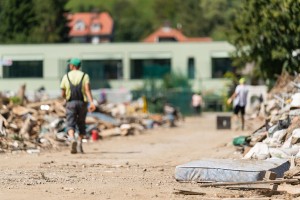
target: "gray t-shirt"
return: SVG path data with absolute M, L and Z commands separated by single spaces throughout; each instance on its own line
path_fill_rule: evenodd
M 247 102 L 248 89 L 247 86 L 243 85 L 238 85 L 235 90 L 235 92 L 237 95 L 235 98 L 233 103 L 234 105 L 235 106 L 239 105 L 240 106 L 246 106 Z

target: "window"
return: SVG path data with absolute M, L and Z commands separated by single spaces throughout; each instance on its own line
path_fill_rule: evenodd
M 83 21 L 81 20 L 77 20 L 79 21 L 76 21 L 74 28 L 76 30 L 80 30 L 78 31 L 85 30 L 85 25 Z
M 131 79 L 135 79 L 154 78 L 163 78 L 163 76 L 171 72 L 171 60 L 169 59 L 132 59 L 131 62 Z
M 96 32 L 100 31 L 101 27 L 100 24 L 95 23 L 91 25 L 91 30 L 92 32 Z
M 122 61 L 119 59 L 106 59 L 104 60 L 83 60 L 82 63 L 82 70 L 88 74 L 90 78 L 91 82 L 91 88 L 93 89 L 106 88 L 110 88 L 109 80 L 113 79 L 117 80 L 119 79 L 123 79 L 123 77 L 122 70 L 123 72 Z
M 194 79 L 195 77 L 195 62 L 194 58 L 188 58 L 188 79 Z
M 121 60 L 83 60 L 82 63 L 82 67 L 83 71 L 89 74 L 91 80 L 102 80 L 117 79 L 121 79 L 123 78 L 122 71 L 123 71 L 122 62 Z
M 71 39 L 71 43 L 87 43 L 88 41 L 87 37 L 83 37 L 85 36 L 81 37 L 72 37 Z
M 158 40 L 158 42 L 177 42 L 177 39 L 173 37 L 159 37 Z
M 224 74 L 227 72 L 233 72 L 234 70 L 234 68 L 232 66 L 232 62 L 230 58 L 219 58 L 215 57 L 213 58 L 212 59 L 212 78 L 223 78 Z
M 11 66 L 3 67 L 3 78 L 42 78 L 43 76 L 43 61 L 38 60 L 40 61 L 33 60 L 35 61 L 13 61 Z

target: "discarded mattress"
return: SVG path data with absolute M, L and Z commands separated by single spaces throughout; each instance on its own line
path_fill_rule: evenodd
M 202 160 L 190 162 L 182 165 L 176 166 L 175 173 L 175 177 L 177 181 L 188 181 L 199 182 L 206 181 L 229 182 L 248 182 L 260 180 L 264 178 L 266 171 L 271 171 L 276 173 L 278 178 L 283 177 L 284 172 L 288 170 L 290 166 L 289 160 L 283 159 L 279 159 L 257 160 L 243 160 L 221 159 L 209 159 L 207 160 Z

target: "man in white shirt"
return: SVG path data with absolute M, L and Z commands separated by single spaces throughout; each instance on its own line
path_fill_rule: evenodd
M 245 109 L 247 102 L 248 88 L 245 84 L 245 78 L 241 78 L 239 81 L 239 85 L 236 87 L 235 91 L 229 99 L 229 102 L 232 102 L 233 99 L 233 103 L 234 113 L 236 119 L 238 118 L 238 114 L 241 113 L 241 118 L 242 130 L 244 130 L 245 124 L 245 119 L 244 117 L 245 113 Z
M 202 97 L 200 93 L 194 93 L 192 97 L 192 101 L 191 103 L 194 110 L 195 115 L 200 115 L 202 110 L 201 111 L 202 104 L 203 102 Z

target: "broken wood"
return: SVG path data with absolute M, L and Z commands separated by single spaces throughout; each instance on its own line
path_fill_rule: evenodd
M 8 124 L 5 118 L 0 114 L 0 135 L 5 136 L 7 135 L 6 130 L 6 128 L 5 128 Z
M 283 180 L 278 179 L 276 180 L 265 180 L 261 181 L 245 182 L 226 182 L 210 183 L 198 185 L 201 187 L 216 187 L 221 186 L 238 185 L 243 185 L 260 184 L 272 184 L 279 183 L 277 184 L 284 183 L 297 183 L 300 181 L 297 179 L 281 179 Z
M 35 109 L 40 108 L 41 105 L 51 105 L 58 101 L 57 99 L 51 99 L 53 100 L 48 100 L 39 102 L 29 103 L 25 106 L 28 108 L 33 108 Z M 62 102 L 61 102 L 62 104 L 64 103 Z
M 25 121 L 19 133 L 23 138 L 28 139 L 30 138 L 32 128 L 34 124 L 34 119 L 30 116 L 28 116 Z
M 296 175 L 300 173 L 300 166 L 295 166 L 297 167 L 292 168 L 284 173 L 284 177 L 287 178 L 292 178 Z
M 264 197 L 256 197 L 258 198 L 254 197 L 252 198 L 250 197 L 248 198 L 223 198 L 223 200 L 270 200 L 272 199 L 268 197 L 262 198 Z
M 23 84 L 19 89 L 18 93 L 17 94 L 17 98 L 18 96 L 20 100 L 20 104 L 23 105 L 24 105 L 26 98 L 25 96 L 26 84 Z
M 205 195 L 207 194 L 199 191 L 189 190 L 177 189 L 173 189 L 176 191 L 173 193 L 177 194 L 190 195 Z
M 268 180 L 275 180 L 277 176 L 275 172 L 269 171 L 267 171 L 265 175 L 265 178 L 263 179 Z M 273 191 L 277 191 L 278 187 L 278 184 L 274 183 L 273 186 L 272 184 L 270 189 Z

